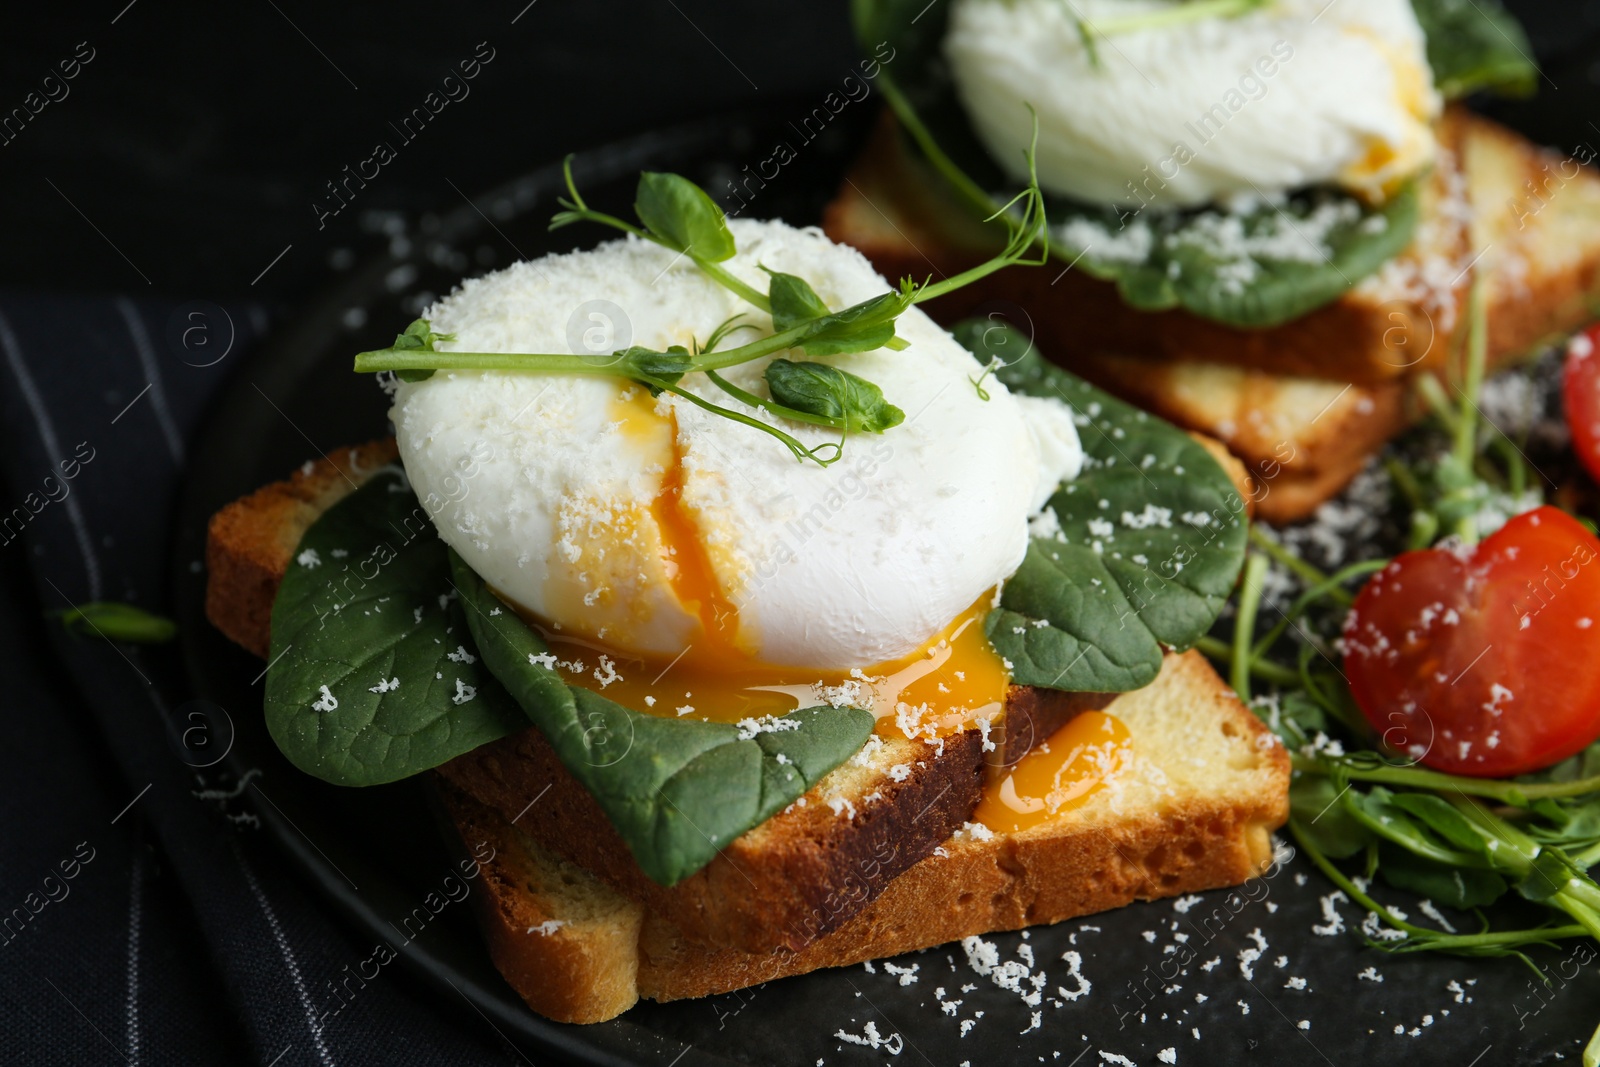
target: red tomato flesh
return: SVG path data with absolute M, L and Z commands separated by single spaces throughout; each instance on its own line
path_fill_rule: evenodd
M 1345 627 L 1344 667 L 1357 703 L 1388 749 L 1443 772 L 1500 778 L 1541 769 L 1579 752 L 1600 737 L 1600 542 L 1570 515 L 1546 505 L 1519 516 L 1473 548 L 1430 548 L 1403 554 L 1371 579 L 1356 598 Z
M 1570 346 L 1563 377 L 1563 392 L 1566 415 L 1575 453 L 1593 478 L 1600 482 L 1600 323 L 1573 338 Z

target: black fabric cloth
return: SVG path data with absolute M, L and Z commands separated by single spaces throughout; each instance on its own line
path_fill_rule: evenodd
M 239 784 L 193 769 L 169 739 L 186 724 L 160 692 L 175 670 L 171 648 L 121 646 L 71 636 L 47 614 L 83 601 L 109 598 L 159 608 L 167 578 L 167 529 L 191 431 L 230 362 L 204 369 L 176 361 L 162 339 L 179 306 L 117 299 L 0 295 L 0 419 L 6 489 L 0 519 L 0 648 L 4 649 L 5 744 L 0 745 L 0 839 L 0 1064 L 265 1064 L 280 1067 L 374 1064 L 499 1064 L 528 1062 L 465 1004 L 445 1004 L 394 967 L 346 1003 L 331 990 L 342 969 L 372 952 L 298 882 L 231 792 Z M 230 307 L 242 347 L 258 339 L 268 320 L 259 307 Z

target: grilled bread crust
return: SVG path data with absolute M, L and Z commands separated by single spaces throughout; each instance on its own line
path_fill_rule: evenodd
M 1264 872 L 1272 858 L 1271 832 L 1286 821 L 1289 760 L 1284 749 L 1196 652 L 1169 656 L 1156 683 L 1105 706 L 1128 726 L 1139 763 L 1124 791 L 1111 786 L 1063 816 L 1017 833 L 959 833 L 890 881 L 882 892 L 831 931 L 797 950 L 780 942 L 757 948 L 710 944 L 688 935 L 665 914 L 546 847 L 501 812 L 440 779 L 441 796 L 465 846 L 487 861 L 477 910 L 491 957 L 507 980 L 534 1011 L 558 1021 L 580 1023 L 609 1020 L 642 998 L 663 1001 L 723 993 L 786 976 L 908 952 L 975 935 L 1061 921 L 1131 903 L 1234 885 Z M 881 858 L 870 854 L 859 860 L 868 869 Z

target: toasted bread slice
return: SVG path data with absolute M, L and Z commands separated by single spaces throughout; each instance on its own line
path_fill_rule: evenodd
M 1515 133 L 1460 108 L 1451 108 L 1440 130 L 1445 151 L 1431 181 L 1417 247 L 1325 310 L 1271 331 L 1230 331 L 1236 343 L 1219 342 L 1216 326 L 1173 312 L 1136 314 L 1122 305 L 1108 285 L 1050 267 L 1010 269 L 928 306 L 944 319 L 998 310 L 1032 331 L 1051 357 L 1100 385 L 1187 428 L 1217 438 L 1245 461 L 1257 481 L 1259 515 L 1274 524 L 1303 519 L 1344 487 L 1383 443 L 1406 428 L 1416 413 L 1407 396 L 1409 374 L 1442 368 L 1462 338 L 1464 290 L 1480 275 L 1487 289 L 1490 366 L 1506 366 L 1595 317 L 1600 290 L 1600 180 L 1591 169 L 1541 151 Z M 880 132 L 827 209 L 825 228 L 832 238 L 857 245 L 886 276 L 948 274 L 968 267 L 991 251 L 961 208 L 942 197 L 929 177 L 907 161 L 892 128 Z
M 371 473 L 398 460 L 397 443 L 392 438 L 337 450 L 320 461 L 309 461 L 287 479 L 266 486 L 218 511 L 208 523 L 206 562 L 208 575 L 205 607 L 207 618 L 231 640 L 265 660 L 270 654 L 270 616 L 278 586 L 303 535 L 318 517 L 364 481 Z
M 1257 370 L 1198 362 L 1159 363 L 1119 356 L 1097 355 L 1080 360 L 1075 369 L 1096 384 L 1181 426 L 1202 426 L 1227 441 L 1227 446 L 1248 466 L 1256 486 L 1253 498 L 1257 516 L 1276 525 L 1301 519 L 1344 487 L 1382 444 L 1409 423 L 1406 385 L 1398 381 L 1372 386 L 1343 385 L 1314 378 L 1276 376 Z
M 1515 132 L 1481 118 L 1472 118 L 1464 144 L 1464 169 L 1472 202 L 1472 246 L 1480 258 L 1476 268 L 1486 281 L 1489 312 L 1489 357 L 1492 364 L 1503 365 L 1529 355 L 1579 329 L 1600 314 L 1600 175 L 1574 158 L 1535 147 Z M 1592 163 L 1592 149 L 1582 157 Z
M 1286 820 L 1289 761 L 1281 745 L 1239 701 L 1198 653 L 1169 656 L 1155 684 L 1119 696 L 1107 706 L 1129 729 L 1137 765 L 1078 806 L 1045 823 L 1013 834 L 964 830 L 893 880 L 877 898 L 831 933 L 796 951 L 777 945 L 758 952 L 708 944 L 685 935 L 667 916 L 615 889 L 580 865 L 564 860 L 498 812 L 445 783 L 441 794 L 464 842 L 480 857 L 488 854 L 478 912 L 492 958 L 510 983 L 536 1012 L 564 1022 L 594 1022 L 613 1017 L 641 998 L 663 1001 L 722 993 L 781 977 L 888 956 L 990 932 L 1059 921 L 1130 903 L 1236 884 L 1262 872 L 1272 859 L 1271 832 Z
M 703 870 L 668 888 L 646 878 L 592 796 L 566 771 L 542 735 L 534 728 L 468 752 L 438 770 L 457 787 L 521 825 L 547 849 L 578 863 L 667 919 L 685 936 L 755 950 L 777 945 L 798 949 L 844 924 L 899 874 L 932 852 L 969 818 L 979 801 L 988 764 L 1010 765 L 1078 712 L 1107 704 L 1108 694 L 1072 694 L 1013 686 L 1008 694 L 1006 723 L 992 736 L 969 731 L 938 740 L 881 739 L 820 781 L 802 801 L 731 842 Z M 397 455 L 392 440 L 340 451 L 229 505 L 213 517 L 208 532 L 208 616 L 224 633 L 264 658 L 269 654 L 271 604 L 300 538 L 316 517 Z M 1237 462 L 1224 463 L 1248 500 L 1248 480 Z
M 585 868 L 672 923 L 684 936 L 709 944 L 741 946 L 753 951 L 779 945 L 796 951 L 840 926 L 902 872 L 929 854 L 972 816 L 986 779 L 984 736 L 972 730 L 934 742 L 875 736 L 861 752 L 828 775 L 794 805 L 727 844 L 705 868 L 672 887 L 659 886 L 644 875 L 590 793 L 567 772 L 541 734 L 532 730 L 483 746 L 440 767 L 438 773 L 456 787 L 510 819 L 540 845 Z M 1006 712 L 1008 745 L 994 753 L 1014 762 L 1078 712 L 1108 704 L 1110 694 L 1070 694 L 1012 686 Z

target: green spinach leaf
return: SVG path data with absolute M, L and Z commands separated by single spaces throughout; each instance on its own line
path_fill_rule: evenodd
M 735 255 L 736 247 L 723 212 L 700 187 L 679 175 L 659 172 L 642 172 L 637 186 L 635 206 L 636 214 L 647 229 L 665 244 L 696 259 L 714 263 L 725 261 Z
M 1229 477 L 1198 442 L 1173 426 L 1114 398 L 1042 359 L 1028 340 L 1011 328 L 978 319 L 957 325 L 954 335 L 984 363 L 1001 360 L 995 374 L 1011 391 L 1063 400 L 1073 409 L 1085 455 L 1083 471 L 1048 502 L 1060 534 L 1034 537 L 1019 571 L 1004 586 L 1001 605 L 985 622 L 992 644 L 1011 662 L 1015 682 L 1066 690 L 1118 692 L 1140 688 L 1156 678 L 1165 649 L 1187 649 L 1203 636 L 1220 613 L 1243 566 L 1247 532 L 1243 502 Z
M 383 783 L 405 778 L 526 726 L 526 719 L 479 660 L 460 605 L 456 602 L 445 552 L 430 519 L 398 470 L 380 472 L 321 516 L 305 534 L 279 588 L 271 616 L 271 655 L 264 700 L 267 727 L 280 749 L 299 769 L 336 784 L 356 786 Z
M 904 418 L 903 410 L 885 400 L 879 386 L 849 372 L 826 364 L 774 359 L 763 372 L 773 399 L 786 407 L 805 413 L 843 421 L 847 431 L 860 430 L 877 433 L 900 424 Z
M 1132 307 L 1152 311 L 1180 307 L 1204 317 L 1240 327 L 1265 328 L 1288 322 L 1330 302 L 1404 250 L 1410 242 L 1420 214 L 1415 185 L 1409 185 L 1380 208 L 1369 207 L 1347 192 L 1326 188 L 1297 193 L 1281 204 L 1257 203 L 1242 212 L 1209 208 L 1163 213 L 1146 212 L 1125 219 L 1114 208 L 1095 208 L 1054 196 L 1047 201 L 1053 236 L 1053 253 L 1100 279 L 1115 282 L 1122 299 Z
M 736 724 L 666 720 L 627 709 L 594 692 L 566 686 L 555 672 L 547 645 L 513 611 L 503 608 L 481 579 L 451 551 L 455 583 L 468 612 L 468 622 L 486 663 L 548 740 L 567 769 L 595 797 L 645 873 L 660 884 L 671 885 L 701 869 L 725 845 L 794 801 L 812 784 L 859 750 L 874 726 L 873 715 L 861 709 L 818 707 L 800 710 L 780 718 Z
M 1428 60 L 1433 70 L 1435 82 L 1442 94 L 1451 98 L 1479 90 L 1494 90 L 1513 95 L 1530 95 L 1537 86 L 1538 68 L 1531 58 L 1533 49 L 1518 21 L 1505 11 L 1500 0 L 1411 0 L 1426 37 Z
M 532 724 L 543 732 L 573 775 L 595 796 L 649 878 L 672 885 L 705 865 L 721 847 L 778 812 L 859 749 L 874 726 L 869 711 L 817 706 L 779 718 L 735 725 L 662 719 L 639 713 L 562 681 L 542 640 L 436 537 L 430 520 L 397 469 L 378 473 L 315 521 L 302 539 L 274 604 L 265 709 L 269 731 L 288 759 L 305 772 L 342 786 L 381 784 L 415 774 Z

